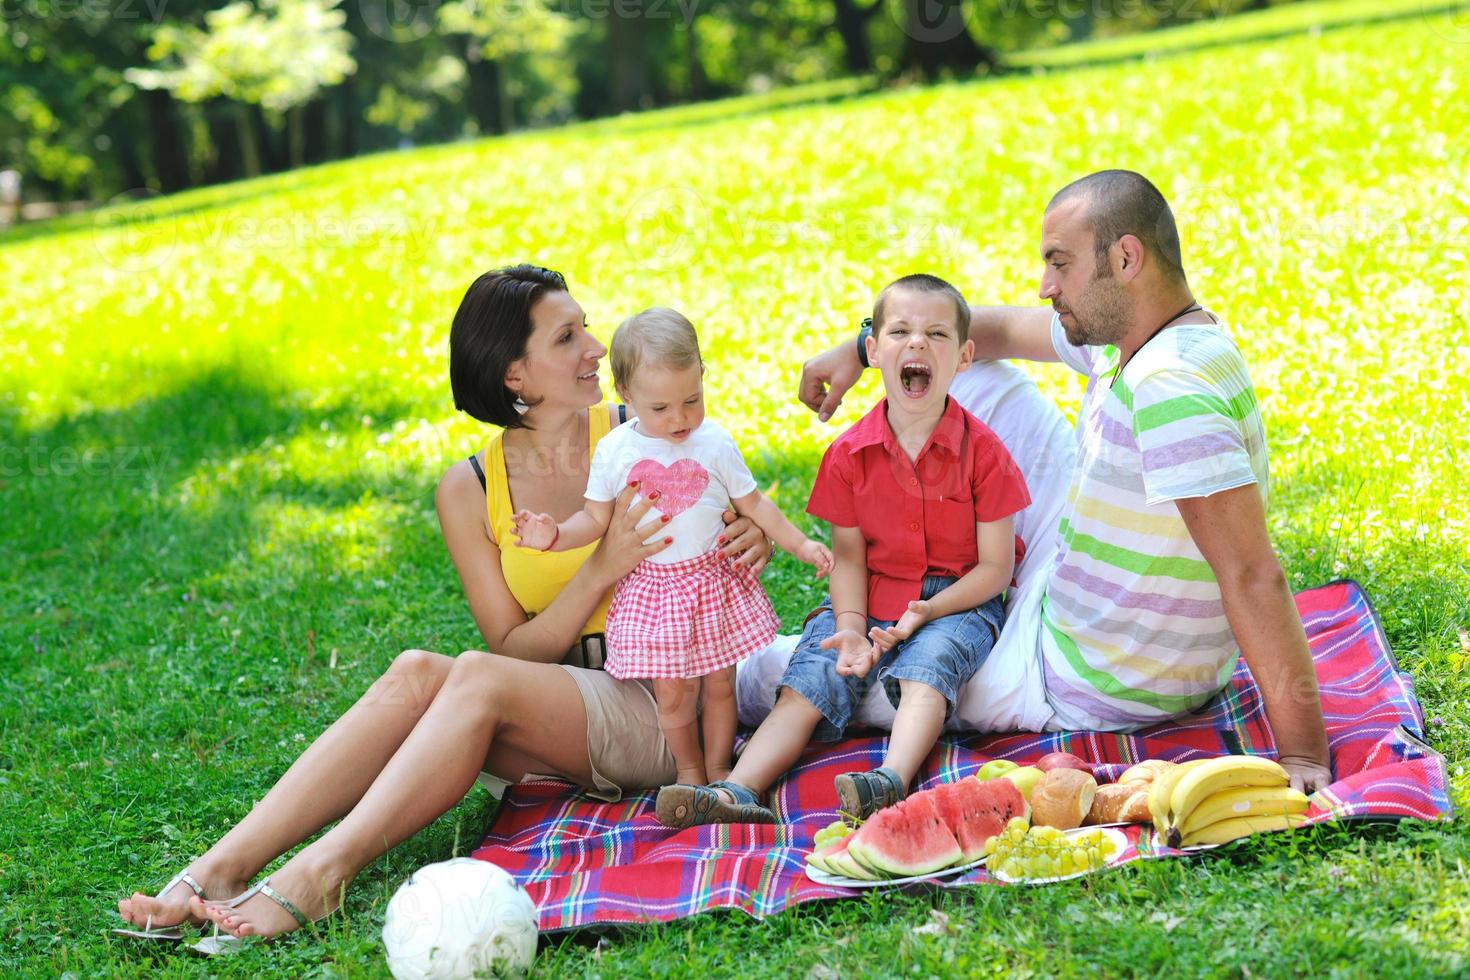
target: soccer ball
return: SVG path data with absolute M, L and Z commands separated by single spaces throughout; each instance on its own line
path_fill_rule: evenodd
M 383 936 L 389 970 L 397 980 L 461 980 L 488 972 L 522 972 L 530 966 L 536 950 L 538 932 L 534 904 L 506 871 L 487 862 L 466 857 L 428 865 L 414 872 L 395 893 L 387 908 Z

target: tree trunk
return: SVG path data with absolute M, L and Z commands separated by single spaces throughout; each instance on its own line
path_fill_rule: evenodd
M 699 55 L 697 34 L 695 28 L 695 20 L 698 16 L 697 9 L 691 6 L 691 14 L 682 27 L 684 35 L 684 50 L 687 80 L 686 99 L 691 102 L 703 100 L 706 96 L 706 81 Z
M 862 7 L 854 0 L 834 0 L 836 17 L 834 25 L 843 43 L 845 64 L 848 71 L 855 74 L 866 74 L 873 70 L 871 49 L 867 33 L 867 25 L 883 0 L 874 0 L 866 7 Z
M 304 162 L 305 138 L 303 123 L 304 108 L 298 105 L 288 110 L 286 116 L 288 131 L 288 156 L 290 169 L 300 168 Z
M 626 112 L 646 108 L 651 100 L 650 78 L 648 68 L 644 18 L 614 15 L 607 19 L 607 37 L 611 79 L 612 108 L 614 112 Z
M 484 58 L 480 42 L 468 36 L 465 40 L 466 48 L 466 65 L 469 82 L 469 108 L 481 133 L 485 135 L 503 133 L 509 128 L 503 112 L 502 79 L 499 63 Z
M 149 136 L 152 162 L 162 193 L 169 193 L 186 188 L 191 184 L 188 155 L 175 110 L 174 101 L 167 90 L 142 90 L 141 95 L 149 117 Z
M 960 0 L 906 0 L 905 41 L 900 67 L 904 70 L 918 70 L 926 80 L 935 80 L 946 73 L 967 74 L 982 66 L 994 67 L 996 63 L 993 55 L 978 44 L 969 33 Z
M 514 106 L 510 88 L 507 69 L 503 59 L 497 59 L 493 64 L 496 78 L 499 103 L 499 114 L 502 126 L 501 132 L 510 132 L 514 127 Z
M 306 164 L 324 163 L 329 157 L 329 130 L 327 104 L 325 97 L 317 97 L 302 108 L 305 114 L 305 144 L 304 151 Z
M 259 177 L 262 171 L 260 151 L 251 107 L 243 102 L 236 105 L 236 121 L 242 167 L 245 178 Z
M 240 128 L 237 117 L 238 109 L 233 104 L 225 103 L 221 100 L 203 105 L 210 138 L 210 151 L 204 163 L 203 181 L 207 184 L 219 183 L 237 179 L 242 173 L 241 161 L 243 154 L 240 144 Z
M 335 100 L 335 117 L 338 122 L 336 153 L 336 158 L 343 159 L 354 157 L 358 153 L 357 134 L 357 125 L 359 117 L 359 109 L 357 101 L 356 84 L 353 77 L 348 78 L 339 88 Z

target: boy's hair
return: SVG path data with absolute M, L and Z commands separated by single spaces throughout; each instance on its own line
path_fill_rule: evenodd
M 455 407 L 480 421 L 509 428 L 524 427 L 525 423 L 515 406 L 516 395 L 505 386 L 504 379 L 510 364 L 525 357 L 533 328 L 529 311 L 547 293 L 568 291 L 564 276 L 552 270 L 527 264 L 494 269 L 479 276 L 469 287 L 453 319 L 450 335 L 450 377 Z
M 703 364 L 696 332 L 689 320 L 677 311 L 662 307 L 654 307 L 629 317 L 615 331 L 610 344 L 610 361 L 615 387 L 625 390 L 638 367 L 646 361 L 678 368 Z
M 956 324 L 959 343 L 964 344 L 967 339 L 971 316 L 969 307 L 961 292 L 950 283 L 936 276 L 921 273 L 904 276 L 891 283 L 880 292 L 875 302 L 872 317 L 874 336 L 880 335 L 883 327 L 885 302 L 890 291 L 900 288 L 927 293 L 942 293 L 950 297 L 956 306 Z

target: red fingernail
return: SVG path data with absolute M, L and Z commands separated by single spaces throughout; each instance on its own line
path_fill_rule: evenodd
M 723 536 L 719 536 L 717 539 L 717 545 L 722 545 L 726 543 L 727 539 Z
M 657 490 L 650 492 L 649 499 L 651 500 L 655 500 L 659 498 L 660 494 Z
M 662 523 L 667 523 L 671 519 L 669 515 L 661 515 L 660 519 Z
M 671 537 L 667 537 L 663 540 L 665 544 L 671 544 L 673 539 Z

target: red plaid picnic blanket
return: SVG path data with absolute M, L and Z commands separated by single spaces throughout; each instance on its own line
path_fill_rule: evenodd
M 714 908 L 736 908 L 760 918 L 798 903 L 858 894 L 852 890 L 820 885 L 805 877 L 804 862 L 816 830 L 837 819 L 834 775 L 874 767 L 882 760 L 885 738 L 868 736 L 810 749 L 791 773 L 774 788 L 771 801 L 784 824 L 700 827 L 678 832 L 666 829 L 654 818 L 652 791 L 606 805 L 551 779 L 511 787 L 488 835 L 474 855 L 510 871 L 536 902 L 542 932 L 598 925 L 669 921 Z M 1341 580 L 1296 596 L 1317 670 L 1337 781 L 1314 796 L 1308 822 L 1338 819 L 1441 819 L 1451 815 L 1443 758 L 1422 742 L 1423 718 L 1408 674 L 1398 670 L 1373 608 L 1358 583 Z M 1095 733 L 980 735 L 941 741 L 918 778 L 919 789 L 968 776 L 993 757 L 1027 762 L 1055 749 L 1072 752 L 1096 764 L 1099 779 L 1113 779 L 1130 764 L 1149 758 L 1180 760 L 1231 753 L 1276 754 L 1258 692 L 1242 659 L 1228 688 L 1198 713 L 1133 734 Z M 1129 826 L 1124 861 L 1181 855 L 1155 839 L 1150 827 Z M 942 883 L 948 887 L 996 882 L 981 867 Z

